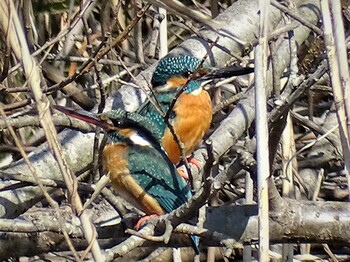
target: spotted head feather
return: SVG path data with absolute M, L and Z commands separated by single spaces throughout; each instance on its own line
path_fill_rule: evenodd
M 165 85 L 169 79 L 176 77 L 181 78 L 188 79 L 189 75 L 196 71 L 196 69 L 201 65 L 201 60 L 198 59 L 192 56 L 177 56 L 175 57 L 167 57 L 161 60 L 158 64 L 152 78 L 151 83 L 154 88 Z

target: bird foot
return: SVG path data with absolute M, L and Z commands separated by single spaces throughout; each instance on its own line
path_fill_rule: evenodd
M 189 178 L 188 173 L 185 166 L 181 166 L 177 168 L 177 171 L 179 175 L 187 181 L 189 180 Z
M 196 159 L 192 156 L 191 156 L 187 158 L 187 161 L 192 164 L 195 165 L 199 170 L 202 166 L 202 164 Z
M 135 227 L 136 230 L 139 230 L 147 220 L 154 218 L 156 218 L 159 216 L 156 214 L 151 214 L 153 215 L 149 215 L 141 217 L 136 224 Z
M 178 174 L 182 177 L 187 181 L 189 180 L 189 175 L 185 165 L 181 165 L 181 166 L 177 168 Z M 188 163 L 190 163 L 194 165 L 199 169 L 202 167 L 202 164 L 192 156 L 187 158 Z

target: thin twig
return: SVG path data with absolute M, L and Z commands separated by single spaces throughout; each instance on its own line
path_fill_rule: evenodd
M 56 159 L 63 177 L 66 183 L 73 209 L 80 211 L 82 207 L 81 201 L 77 191 L 77 182 L 76 178 L 69 168 L 68 164 L 63 156 L 60 144 L 58 143 L 56 130 L 52 120 L 49 108 L 50 104 L 47 97 L 42 93 L 40 85 L 41 79 L 39 69 L 35 61 L 31 56 L 27 45 L 25 36 L 15 8 L 12 0 L 8 0 L 7 3 L 0 2 L 1 11 L 4 17 L 1 22 L 1 26 L 8 31 L 12 49 L 17 58 L 21 61 L 23 66 L 25 75 L 29 85 L 31 87 L 37 106 L 40 122 L 44 130 L 49 147 Z M 103 258 L 100 248 L 97 241 L 94 237 L 94 228 L 86 214 L 82 214 L 80 218 L 85 236 L 88 241 L 93 243 L 92 249 L 92 253 L 96 261 L 101 261 Z
M 303 25 L 307 27 L 319 35 L 323 35 L 323 31 L 318 27 L 314 25 L 306 20 L 300 15 L 289 9 L 283 5 L 274 0 L 272 0 L 271 3 L 271 5 L 279 9 L 283 12 L 287 14 L 299 22 Z
M 323 18 L 324 32 L 324 37 L 328 59 L 329 61 L 330 73 L 333 91 L 339 126 L 339 129 L 343 152 L 346 172 L 348 173 L 350 169 L 350 152 L 349 135 L 347 127 L 347 114 L 344 103 L 344 91 L 342 87 L 342 82 L 340 78 L 340 69 L 339 60 L 337 60 L 336 53 L 339 50 L 335 50 L 335 44 L 333 35 L 334 27 L 331 21 L 331 14 L 329 8 L 329 4 L 327 0 L 321 0 L 321 5 Z M 347 175 L 349 182 L 350 185 L 350 176 Z
M 59 223 L 62 230 L 63 235 L 66 241 L 76 260 L 80 260 L 79 256 L 77 253 L 76 249 L 74 247 L 67 231 L 67 229 L 59 208 L 58 204 L 48 193 L 46 188 L 41 181 L 41 180 L 37 175 L 34 167 L 31 163 L 28 157 L 28 156 L 23 149 L 23 147 L 14 130 L 11 125 L 10 125 L 5 121 L 7 127 L 11 134 L 17 147 L 18 148 L 19 148 L 21 154 L 24 160 L 27 164 L 31 173 L 33 176 L 36 182 L 43 194 L 45 198 L 53 209 L 54 209 L 58 223 Z M 1 116 L 5 119 L 6 117 L 5 113 L 0 104 L 0 110 Z
M 341 87 L 336 87 L 343 89 L 343 100 L 346 116 L 348 120 L 350 116 L 350 84 L 349 67 L 347 59 L 347 55 L 348 55 L 345 43 L 345 36 L 344 29 L 343 16 L 342 9 L 340 1 L 328 1 L 332 11 L 331 16 L 333 24 L 332 30 L 333 28 L 334 39 L 336 51 L 337 61 L 339 69 L 339 77 L 341 81 Z M 342 139 L 342 141 L 344 156 L 344 160 L 346 168 L 346 175 L 348 182 L 348 188 L 350 188 L 350 149 L 350 121 L 346 121 L 346 131 L 347 133 L 345 137 L 347 142 L 346 145 Z M 335 87 L 332 81 L 333 91 Z M 331 67 L 334 65 L 330 65 Z M 333 76 L 332 79 L 333 82 Z

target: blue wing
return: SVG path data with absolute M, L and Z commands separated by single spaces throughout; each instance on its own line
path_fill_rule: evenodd
M 158 201 L 160 205 L 166 212 L 170 212 L 185 203 L 192 195 L 190 190 L 186 182 L 177 172 L 175 166 L 158 151 L 156 149 L 149 147 L 134 145 L 128 149 L 128 160 L 130 173 L 133 177 L 146 192 Z

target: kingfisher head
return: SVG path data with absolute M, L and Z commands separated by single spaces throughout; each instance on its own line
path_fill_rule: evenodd
M 153 75 L 151 82 L 152 86 L 159 92 L 165 92 L 176 91 L 180 87 L 184 85 L 188 80 L 190 75 L 196 71 L 197 75 L 193 77 L 193 80 L 189 82 L 187 86 L 186 93 L 192 92 L 200 87 L 202 83 L 199 79 L 201 76 L 207 74 L 208 70 L 204 67 L 200 67 L 202 61 L 192 56 L 176 56 L 174 57 L 167 57 L 161 60 L 158 64 Z
M 151 81 L 152 87 L 158 92 L 163 92 L 163 93 L 176 91 L 186 83 L 187 83 L 187 87 L 184 93 L 190 93 L 201 88 L 205 81 L 217 78 L 223 78 L 248 74 L 253 72 L 255 68 L 249 67 L 242 67 L 232 66 L 220 68 L 208 67 L 202 65 L 202 61 L 192 56 L 176 56 L 172 57 L 165 57 L 159 62 L 156 68 Z M 188 81 L 191 74 L 191 81 Z
M 128 112 L 121 109 L 117 109 L 101 114 L 96 114 L 82 110 L 79 111 L 56 105 L 52 107 L 70 116 L 93 125 L 101 127 L 113 142 L 123 142 L 137 144 L 143 146 L 151 146 L 161 150 L 160 141 L 162 133 L 159 126 L 149 119 L 136 113 Z

